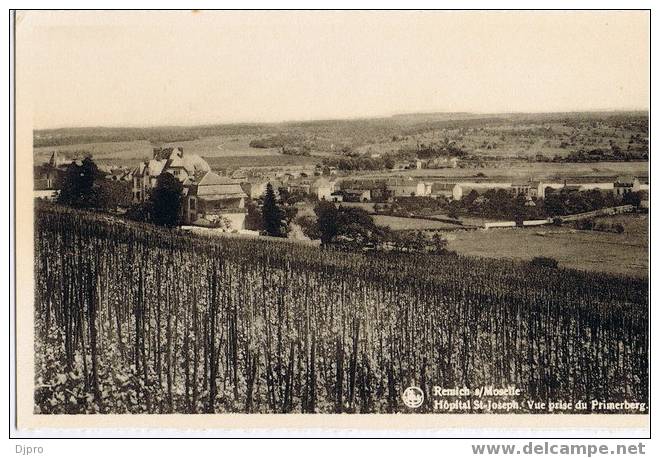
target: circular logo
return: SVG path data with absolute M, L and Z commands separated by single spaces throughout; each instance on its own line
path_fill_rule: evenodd
M 409 386 L 403 393 L 402 398 L 405 405 L 410 408 L 417 408 L 421 406 L 424 400 L 424 394 L 420 387 L 413 386 Z

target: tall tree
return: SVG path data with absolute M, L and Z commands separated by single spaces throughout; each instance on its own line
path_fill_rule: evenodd
M 263 230 L 263 222 L 261 213 L 259 209 L 253 201 L 249 200 L 245 204 L 247 212 L 245 220 L 245 225 L 246 229 L 259 231 Z
M 91 157 L 87 156 L 80 164 L 76 161 L 72 162 L 68 167 L 64 176 L 62 186 L 58 196 L 58 201 L 63 204 L 76 207 L 82 208 L 94 206 L 98 203 L 93 191 L 94 182 L 100 175 L 98 168 Z
M 323 246 L 339 242 L 343 246 L 350 248 L 359 248 L 368 245 L 379 245 L 393 237 L 391 230 L 386 227 L 376 225 L 370 215 L 363 209 L 351 207 L 337 207 L 332 203 L 325 201 L 320 201 L 314 209 L 317 219 L 315 227 L 306 229 L 306 235 L 319 235 Z
M 317 205 L 314 210 L 317 217 L 318 232 L 320 235 L 322 245 L 326 245 L 330 244 L 338 233 L 339 229 L 339 216 L 338 211 L 334 204 L 328 201 L 322 200 Z
M 275 237 L 286 237 L 286 224 L 284 220 L 285 215 L 278 205 L 277 200 L 272 185 L 268 182 L 263 202 L 262 211 L 263 228 L 267 235 Z
M 642 198 L 642 194 L 639 192 L 629 192 L 624 194 L 622 200 L 623 204 L 627 204 L 632 205 L 639 207 L 641 203 Z
M 169 173 L 160 173 L 150 199 L 152 204 L 152 221 L 156 224 L 168 227 L 173 227 L 179 225 L 183 186 L 179 180 Z

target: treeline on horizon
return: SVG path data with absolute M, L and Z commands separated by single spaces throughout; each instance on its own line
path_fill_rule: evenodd
M 396 135 L 414 135 L 437 129 L 445 129 L 493 126 L 514 122 L 529 122 L 534 123 L 561 122 L 569 124 L 587 120 L 606 120 L 614 125 L 631 122 L 642 125 L 648 132 L 648 116 L 646 112 L 633 111 L 626 112 L 527 113 L 501 114 L 476 114 L 456 113 L 456 119 L 451 119 L 452 113 L 429 113 L 397 115 L 391 117 L 335 120 L 296 121 L 277 123 L 244 123 L 189 126 L 119 127 L 77 127 L 34 130 L 33 135 L 33 147 L 65 146 L 70 145 L 103 142 L 148 141 L 155 144 L 188 141 L 211 136 L 234 135 L 251 135 L 260 136 L 285 134 L 294 136 L 303 134 L 322 137 L 340 137 L 354 144 L 365 143 L 372 138 Z

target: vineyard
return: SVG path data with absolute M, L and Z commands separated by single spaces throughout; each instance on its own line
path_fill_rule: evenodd
M 378 253 L 348 253 L 267 239 L 209 238 L 42 204 L 35 215 L 35 413 L 203 413 L 224 412 L 383 413 L 412 411 L 400 400 L 404 388 L 416 384 L 430 396 L 431 386 L 518 386 L 529 400 L 576 399 L 648 402 L 648 288 L 645 280 L 533 266 L 528 263 L 455 256 L 409 255 Z M 427 402 L 415 412 L 432 412 Z

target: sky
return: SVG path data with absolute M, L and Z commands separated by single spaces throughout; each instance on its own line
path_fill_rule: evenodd
M 33 102 L 34 127 L 183 125 L 366 117 L 418 112 L 545 112 L 631 109 L 648 109 L 650 81 L 650 14 L 646 12 L 526 12 L 520 11 L 498 12 L 207 12 L 31 12 L 21 13 L 17 26 L 17 67 L 25 69 L 16 84 L 28 84 Z

